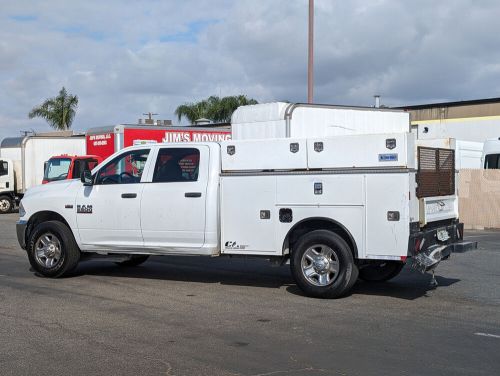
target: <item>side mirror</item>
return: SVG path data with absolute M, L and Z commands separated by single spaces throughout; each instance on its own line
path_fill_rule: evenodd
M 81 174 L 81 182 L 82 182 L 84 186 L 91 186 L 93 185 L 93 181 L 91 173 L 89 170 L 84 170 Z

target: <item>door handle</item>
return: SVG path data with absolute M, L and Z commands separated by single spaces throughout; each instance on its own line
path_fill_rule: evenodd
M 191 198 L 195 198 L 200 197 L 202 196 L 201 192 L 186 192 L 185 195 L 185 197 Z
M 137 194 L 135 193 L 122 193 L 121 196 L 123 198 L 136 198 L 137 196 Z

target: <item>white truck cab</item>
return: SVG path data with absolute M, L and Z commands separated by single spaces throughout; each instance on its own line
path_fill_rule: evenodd
M 500 138 L 496 139 L 489 139 L 485 141 L 481 160 L 482 164 L 481 168 L 488 169 L 500 169 Z
M 27 252 L 32 267 L 44 276 L 56 277 L 69 273 L 82 258 L 94 255 L 111 256 L 127 265 L 139 265 L 151 255 L 253 256 L 276 260 L 283 264 L 290 262 L 291 271 L 298 285 L 308 295 L 318 297 L 338 297 L 347 293 L 359 277 L 368 281 L 384 281 L 396 276 L 410 257 L 417 269 L 423 272 L 432 271 L 442 259 L 448 258 L 463 238 L 463 227 L 458 220 L 458 203 L 455 184 L 454 152 L 450 149 L 416 146 L 414 134 L 407 132 L 368 134 L 346 134 L 327 137 L 308 137 L 259 139 L 239 139 L 217 143 L 152 144 L 129 147 L 111 156 L 93 170 L 84 172 L 81 181 L 61 181 L 30 189 L 22 199 L 17 230 L 19 242 Z
M 73 133 L 73 131 L 57 131 L 23 136 L 19 137 L 12 137 L 4 138 L 0 143 L 0 214 L 8 213 L 12 211 L 22 198 L 24 194 L 29 188 L 41 184 L 44 179 L 45 166 L 45 162 L 55 155 L 67 154 L 78 155 L 84 154 L 85 148 L 85 136 Z
M 0 157 L 0 213 L 6 213 L 10 212 L 14 208 L 15 200 L 12 194 L 13 189 L 15 183 L 14 174 L 14 170 L 13 163 L 11 159 L 3 158 Z

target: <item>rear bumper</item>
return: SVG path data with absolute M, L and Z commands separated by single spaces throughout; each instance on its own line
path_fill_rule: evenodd
M 26 235 L 27 221 L 23 221 L 21 220 L 16 223 L 16 228 L 17 238 L 20 245 L 22 249 L 26 249 Z
M 408 257 L 413 258 L 412 266 L 416 269 L 424 273 L 432 270 L 436 268 L 440 261 L 450 257 L 451 253 L 468 251 L 477 247 L 477 243 L 470 243 L 470 247 L 463 242 L 463 224 L 456 220 L 441 222 L 427 226 L 421 229 L 417 223 L 410 224 L 410 238 L 408 248 Z

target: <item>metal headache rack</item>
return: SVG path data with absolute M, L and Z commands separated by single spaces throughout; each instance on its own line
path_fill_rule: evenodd
M 450 149 L 422 147 L 418 147 L 418 161 L 417 184 L 418 184 L 417 193 L 417 198 L 429 197 L 455 195 L 455 151 Z

